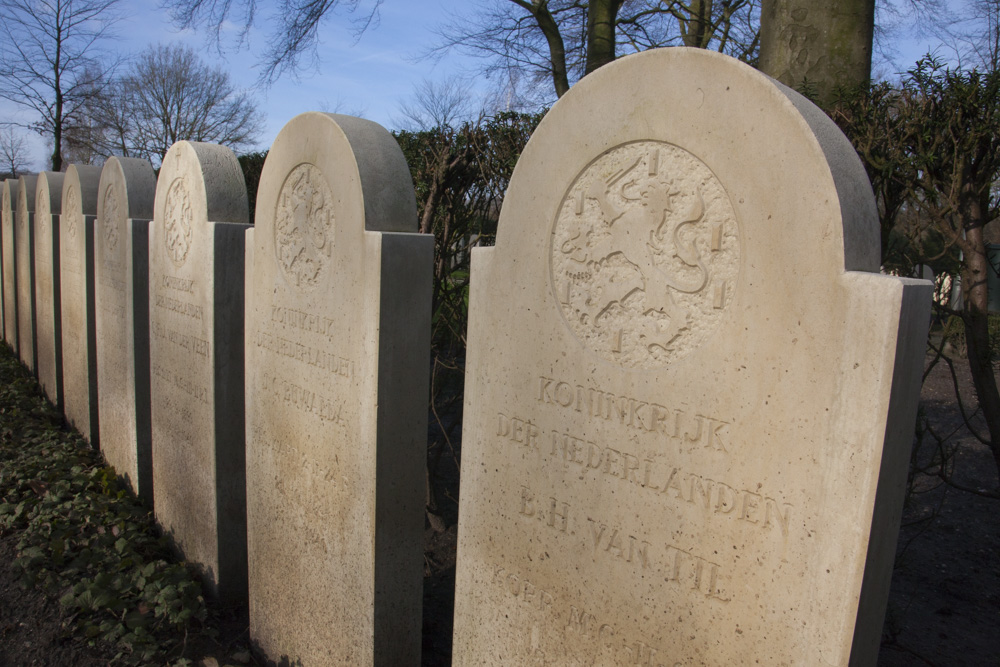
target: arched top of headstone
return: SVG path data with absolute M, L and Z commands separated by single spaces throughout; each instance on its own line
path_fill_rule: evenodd
M 695 210 L 699 191 L 709 217 L 732 219 L 734 237 L 744 266 L 760 253 L 775 262 L 809 271 L 879 270 L 879 238 L 875 203 L 863 166 L 846 138 L 825 114 L 802 96 L 736 59 L 700 49 L 668 48 L 623 57 L 585 77 L 554 105 L 532 136 L 512 176 L 498 230 L 497 248 L 515 255 L 535 247 L 548 247 L 567 216 L 599 217 L 610 227 L 608 216 L 640 206 L 679 206 Z
M 156 219 L 163 220 L 168 201 L 176 201 L 195 214 L 194 220 L 199 218 L 212 222 L 247 223 L 249 218 L 249 207 L 245 183 L 237 158 L 229 148 L 216 144 L 182 141 L 171 146 L 164 158 L 158 178 L 154 204 L 154 215 Z
M 153 216 L 156 185 L 156 175 L 148 160 L 128 157 L 112 156 L 105 163 L 101 173 L 100 186 L 100 198 L 98 204 L 98 217 L 103 220 L 106 215 L 112 215 L 119 223 L 128 218 L 146 220 L 151 220 Z
M 410 173 L 398 144 L 388 131 L 376 123 L 351 116 L 308 111 L 291 119 L 278 134 L 263 167 L 258 198 L 257 224 L 274 219 L 276 208 L 282 206 L 284 187 L 294 188 L 304 177 L 336 201 L 342 215 L 335 217 L 337 227 L 357 225 L 359 230 L 391 232 L 417 232 L 416 206 Z M 267 191 L 273 196 L 261 196 Z
M 39 176 L 35 174 L 31 175 L 23 175 L 18 178 L 18 200 L 17 204 L 19 214 L 28 213 L 33 213 L 35 211 L 36 191 L 37 183 Z
M 71 164 L 65 173 L 63 184 L 63 197 L 62 212 L 67 215 L 84 216 L 96 216 L 98 207 L 98 194 L 101 172 L 101 168 L 96 166 Z
M 40 216 L 61 214 L 62 204 L 62 191 L 65 174 L 58 172 L 43 172 L 38 175 L 35 199 L 36 213 Z
M 0 187 L 2 191 L 2 202 L 0 202 L 0 215 L 5 217 L 12 216 L 16 206 L 17 192 L 17 185 L 18 183 L 16 179 L 5 179 Z

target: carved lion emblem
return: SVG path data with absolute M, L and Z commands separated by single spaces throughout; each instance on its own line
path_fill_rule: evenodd
M 122 222 L 122 212 L 117 195 L 114 190 L 113 186 L 109 185 L 105 191 L 103 210 L 104 217 L 101 223 L 103 225 L 107 251 L 113 254 L 117 248 L 120 236 L 120 226 Z
M 192 226 L 193 215 L 190 192 L 186 183 L 182 177 L 178 177 L 171 184 L 166 196 L 164 227 L 164 238 L 167 252 L 174 264 L 179 267 L 184 263 L 191 247 L 193 230 Z
M 677 146 L 653 140 L 620 145 L 598 158 L 580 173 L 565 195 L 552 231 L 551 260 L 553 288 L 567 323 L 578 338 L 605 359 L 630 368 L 656 368 L 680 358 L 699 346 L 716 328 L 737 287 L 740 252 L 739 228 L 728 195 L 713 173 L 697 157 Z
M 316 166 L 309 164 L 300 164 L 289 173 L 280 191 L 275 213 L 274 244 L 277 261 L 286 279 L 297 288 L 311 288 L 319 282 L 330 259 L 332 250 L 332 195 L 324 177 Z
M 70 239 L 75 239 L 77 235 L 79 223 L 78 219 L 81 215 L 82 207 L 80 201 L 79 194 L 75 187 L 71 186 L 67 189 L 62 213 L 66 221 L 66 233 Z

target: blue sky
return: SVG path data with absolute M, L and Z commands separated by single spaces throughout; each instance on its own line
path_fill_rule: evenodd
M 434 28 L 448 19 L 457 4 L 452 0 L 386 0 L 380 11 L 380 21 L 357 40 L 352 32 L 349 17 L 334 16 L 325 20 L 321 31 L 322 42 L 318 51 L 320 68 L 308 68 L 296 79 L 286 76 L 269 88 L 253 91 L 260 108 L 265 114 L 265 125 L 257 148 L 267 149 L 283 125 L 294 116 L 305 111 L 322 110 L 361 115 L 392 129 L 398 126 L 399 104 L 412 95 L 413 87 L 423 79 L 441 80 L 462 69 L 462 59 L 455 54 L 436 62 L 429 60 L 416 61 L 419 55 L 435 42 Z M 270 14 L 270 1 L 260 2 L 264 28 L 257 27 L 249 35 L 249 48 L 235 49 L 231 40 L 221 54 L 210 43 L 206 32 L 192 30 L 178 31 L 170 22 L 167 13 L 157 8 L 158 3 L 147 0 L 125 0 L 122 5 L 127 16 L 115 29 L 120 39 L 112 46 L 124 55 L 137 52 L 152 44 L 182 43 L 194 47 L 208 63 L 221 65 L 239 87 L 249 88 L 255 85 L 259 73 L 256 54 L 266 48 L 266 21 Z M 44 169 L 50 150 L 35 133 L 25 133 L 31 145 L 31 169 Z M 0 100 L 0 117 L 27 120 L 28 116 Z M 237 26 L 229 26 L 229 36 L 236 36 Z
M 418 60 L 418 56 L 437 41 L 433 30 L 454 16 L 456 8 L 472 9 L 479 0 L 385 0 L 381 6 L 379 23 L 356 40 L 351 31 L 349 17 L 333 16 L 326 19 L 322 27 L 318 69 L 309 68 L 296 79 L 286 76 L 270 88 L 255 91 L 259 106 L 267 118 L 257 148 L 266 149 L 283 125 L 296 114 L 311 110 L 322 110 L 361 115 L 392 129 L 398 127 L 399 104 L 412 97 L 414 86 L 424 79 L 439 81 L 476 65 L 454 52 L 439 60 Z M 210 45 L 207 33 L 192 30 L 178 31 L 154 0 L 123 0 L 122 6 L 127 16 L 118 26 L 119 41 L 114 46 L 124 55 L 137 52 L 152 44 L 177 42 L 195 47 L 205 60 L 227 69 L 237 86 L 249 88 L 257 81 L 256 54 L 266 48 L 266 27 L 272 4 L 269 0 L 259 1 L 261 22 L 249 35 L 249 48 L 235 49 L 231 40 L 221 54 Z M 931 37 L 909 37 L 899 43 L 899 62 L 903 70 L 934 44 Z M 32 169 L 44 168 L 48 151 L 41 138 L 31 133 Z M 0 102 L 0 116 L 11 117 L 18 113 L 5 102 Z M 228 34 L 234 37 L 239 26 L 229 26 Z M 482 81 L 473 79 L 473 89 L 482 88 Z

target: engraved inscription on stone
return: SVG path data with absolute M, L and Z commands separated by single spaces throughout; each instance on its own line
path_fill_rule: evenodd
M 277 261 L 287 281 L 298 288 L 312 288 L 319 282 L 330 259 L 332 247 L 332 229 L 333 223 L 332 194 L 320 170 L 312 164 L 304 163 L 295 167 L 286 178 L 279 193 L 275 215 L 275 235 L 274 242 Z
M 595 160 L 582 171 L 566 193 L 553 227 L 550 250 L 552 286 L 566 321 L 578 339 L 603 358 L 627 368 L 644 369 L 660 368 L 683 357 L 701 345 L 717 328 L 738 286 L 740 263 L 740 231 L 731 202 L 722 184 L 702 161 L 679 146 L 657 141 L 642 141 L 618 145 Z
M 67 235 L 71 241 L 77 237 L 78 214 L 81 209 L 80 197 L 75 187 L 70 186 L 67 190 L 63 210 L 66 220 L 66 227 Z
M 173 263 L 179 267 L 184 264 L 192 242 L 192 227 L 193 213 L 189 189 L 183 177 L 178 177 L 171 184 L 166 196 L 164 230 L 164 236 L 167 252 Z
M 113 187 L 110 185 L 105 189 L 104 204 L 104 219 L 102 222 L 107 243 L 107 251 L 110 255 L 116 251 L 118 242 L 121 235 L 120 225 L 122 221 L 121 208 Z

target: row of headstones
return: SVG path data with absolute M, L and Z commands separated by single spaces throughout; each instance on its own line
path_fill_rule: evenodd
M 899 518 L 930 292 L 928 283 L 878 276 L 874 202 L 860 163 L 836 126 L 805 100 L 746 66 L 713 53 L 675 49 L 622 59 L 581 81 L 546 115 L 516 167 L 500 218 L 497 246 L 473 252 L 453 652 L 457 664 L 874 664 Z M 308 113 L 291 120 L 276 138 L 261 175 L 254 229 L 249 226 L 245 186 L 235 156 L 220 146 L 181 142 L 169 149 L 157 179 L 148 163 L 127 157 L 3 183 L 3 334 L 67 416 L 145 500 L 186 559 L 200 567 L 209 593 L 234 603 L 249 602 L 252 639 L 268 657 L 310 664 L 417 664 L 420 653 L 424 468 L 433 238 L 417 234 L 413 186 L 397 142 L 378 125 L 352 117 Z

